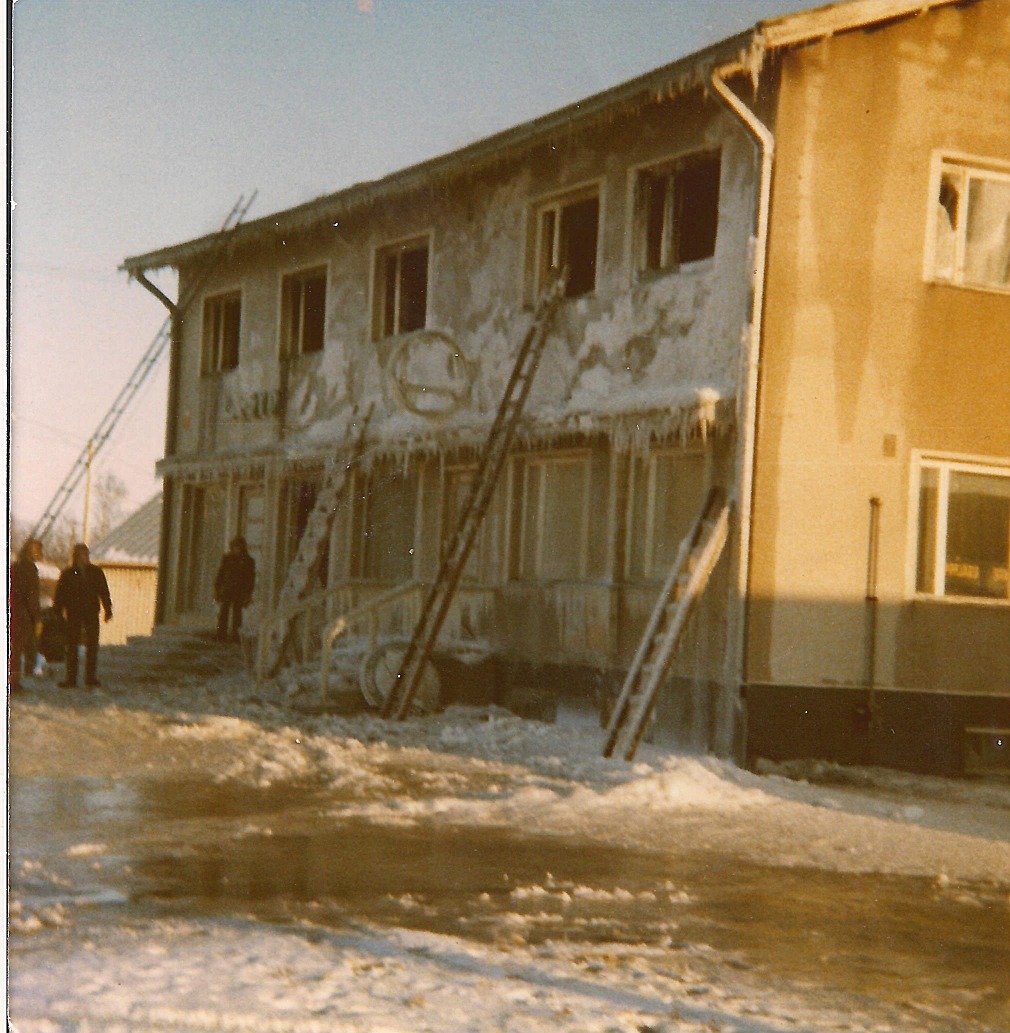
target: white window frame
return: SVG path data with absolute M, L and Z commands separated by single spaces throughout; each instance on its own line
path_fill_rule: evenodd
M 631 223 L 629 232 L 631 267 L 633 277 L 637 280 L 644 280 L 680 271 L 708 267 L 714 260 L 718 245 L 723 177 L 723 150 L 721 146 L 709 147 L 703 146 L 635 166 L 629 170 L 629 212 Z M 673 182 L 690 164 L 706 158 L 718 158 L 720 182 L 716 198 L 716 231 L 712 254 L 685 262 L 673 261 L 671 255 L 673 245 L 674 217 L 673 207 L 675 194 Z M 664 179 L 668 182 L 664 211 L 661 246 L 660 267 L 651 268 L 646 265 L 647 237 L 647 217 L 643 185 L 646 177 Z
M 945 594 L 950 473 L 957 472 L 1000 477 L 1010 480 L 1010 459 L 913 450 L 911 455 L 912 471 L 909 480 L 909 537 L 907 554 L 906 581 L 908 597 L 957 605 L 1009 606 L 1010 598 Z M 937 469 L 937 506 L 933 564 L 933 591 L 919 591 L 917 583 L 920 529 L 920 503 L 922 472 L 926 468 Z
M 669 572 L 667 568 L 656 569 L 656 537 L 655 532 L 657 501 L 658 464 L 661 459 L 690 457 L 704 465 L 710 461 L 710 453 L 699 447 L 687 449 L 672 447 L 651 448 L 648 455 L 632 459 L 629 466 L 625 524 L 624 561 L 624 575 L 627 580 L 660 580 L 665 578 Z M 644 536 L 641 572 L 634 571 L 631 566 L 632 541 L 637 529 L 636 497 L 638 476 L 643 471 L 645 476 L 645 497 Z M 702 475 L 706 491 L 709 481 L 710 471 L 703 465 Z
M 923 275 L 925 281 L 969 289 L 999 293 L 1010 293 L 1010 286 L 965 280 L 964 271 L 967 228 L 967 181 L 973 178 L 1010 184 L 1010 163 L 957 152 L 935 151 L 932 156 L 929 184 Z M 964 203 L 964 212 L 959 214 L 953 240 L 954 247 L 953 268 L 948 276 L 937 268 L 938 261 L 937 246 L 940 186 L 944 173 L 959 172 L 965 177 L 965 188 L 961 193 Z
M 588 507 L 592 471 L 591 454 L 586 451 L 561 453 L 531 454 L 522 457 L 519 472 L 521 479 L 521 505 L 518 512 L 519 523 L 518 561 L 515 567 L 520 581 L 544 581 L 544 540 L 547 494 L 546 490 L 550 466 L 577 465 L 582 467 L 583 482 L 581 504 L 575 508 L 579 516 L 579 549 L 578 570 L 574 580 L 585 580 L 588 567 L 589 512 Z M 534 474 L 540 478 L 535 519 L 537 539 L 534 544 L 532 570 L 527 570 L 527 536 L 529 524 L 528 515 L 530 477 Z
M 371 269 L 372 321 L 372 340 L 377 341 L 401 335 L 401 294 L 402 290 L 401 267 L 403 254 L 425 248 L 427 252 L 426 264 L 425 318 L 423 330 L 430 325 L 433 276 L 433 231 L 428 231 L 381 245 L 373 249 Z M 394 284 L 394 330 L 390 333 L 385 332 L 385 308 L 387 281 L 384 269 L 385 261 L 391 254 L 397 257 L 397 269 Z
M 564 208 L 595 198 L 598 206 L 597 220 L 596 251 L 594 257 L 594 281 L 592 290 L 577 297 L 584 297 L 598 292 L 602 258 L 603 232 L 605 217 L 603 180 L 593 180 L 570 187 L 562 192 L 545 196 L 534 201 L 531 210 L 534 245 L 532 259 L 532 300 L 537 299 L 545 286 L 544 269 L 558 270 L 559 266 L 561 241 L 561 214 Z M 547 243 L 544 231 L 545 215 L 550 212 L 554 214 L 552 239 Z M 545 250 L 549 249 L 545 259 Z
M 201 312 L 201 357 L 200 370 L 202 376 L 208 376 L 216 373 L 227 372 L 238 367 L 241 353 L 242 290 L 236 289 L 212 293 L 204 297 Z M 236 345 L 235 364 L 226 366 L 223 363 L 224 349 L 223 333 L 224 329 L 223 306 L 236 298 L 239 303 L 238 340 Z M 212 308 L 218 309 L 218 314 L 214 316 L 208 311 Z
M 280 328 L 279 339 L 279 353 L 281 360 L 291 360 L 306 354 L 321 354 L 326 348 L 326 329 L 330 296 L 330 270 L 328 261 L 310 264 L 298 269 L 282 273 L 280 280 L 278 324 Z M 304 333 L 305 329 L 304 312 L 304 291 L 302 295 L 298 340 L 293 342 L 289 337 L 289 313 L 287 297 L 290 283 L 315 278 L 321 274 L 324 283 L 325 291 L 323 306 L 323 337 L 321 349 L 305 352 L 304 347 Z

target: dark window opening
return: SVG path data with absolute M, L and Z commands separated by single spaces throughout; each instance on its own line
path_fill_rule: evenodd
M 283 302 L 285 321 L 285 337 L 281 353 L 289 357 L 323 351 L 325 336 L 326 270 L 314 270 L 285 277 L 283 284 Z
M 539 267 L 539 288 L 544 288 L 549 270 L 567 269 L 566 297 L 573 298 L 592 292 L 596 286 L 596 267 L 599 215 L 599 198 L 594 196 L 566 204 L 552 205 L 542 211 L 540 229 L 541 249 Z
M 662 170 L 650 170 L 641 173 L 639 179 L 640 222 L 643 235 L 640 266 L 643 271 L 658 271 L 674 269 L 683 264 L 714 256 L 717 234 L 721 161 L 718 153 L 690 157 Z
M 424 329 L 427 324 L 428 267 L 429 249 L 426 242 L 420 244 L 416 243 L 399 246 L 380 253 L 377 262 L 378 297 L 381 320 L 377 321 L 377 337 L 385 337 Z
M 201 372 L 205 374 L 235 369 L 238 365 L 241 316 L 241 294 L 235 293 L 208 298 L 204 303 L 202 331 L 202 349 Z

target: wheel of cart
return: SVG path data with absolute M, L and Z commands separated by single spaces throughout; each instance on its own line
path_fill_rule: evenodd
M 368 705 L 380 709 L 384 706 L 399 671 L 409 643 L 403 640 L 391 640 L 379 644 L 367 654 L 360 668 L 360 684 L 362 693 Z M 441 690 L 439 674 L 429 660 L 425 666 L 411 705 L 411 714 L 426 714 L 435 712 L 439 706 Z

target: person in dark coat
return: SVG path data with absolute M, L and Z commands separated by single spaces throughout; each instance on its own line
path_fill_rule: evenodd
M 214 596 L 219 605 L 217 629 L 217 638 L 222 641 L 228 641 L 230 617 L 231 639 L 237 641 L 242 621 L 242 611 L 251 601 L 255 584 L 255 561 L 249 553 L 245 539 L 240 536 L 233 538 L 228 551 L 222 557 L 214 583 Z
M 37 651 L 36 628 L 41 616 L 39 576 L 37 564 L 42 558 L 42 544 L 38 539 L 28 538 L 22 546 L 16 561 L 10 567 L 9 602 L 10 625 L 9 682 L 11 692 L 20 689 L 22 673 L 29 676 L 34 673 Z
M 76 544 L 72 554 L 72 564 L 61 572 L 56 588 L 53 608 L 65 619 L 67 632 L 66 681 L 61 683 L 61 687 L 76 687 L 78 678 L 78 646 L 83 639 L 86 652 L 85 687 L 95 687 L 99 685 L 97 678 L 97 657 L 99 637 L 99 609 L 103 609 L 105 622 L 112 620 L 112 605 L 107 581 L 104 572 L 90 562 L 90 552 L 85 544 Z

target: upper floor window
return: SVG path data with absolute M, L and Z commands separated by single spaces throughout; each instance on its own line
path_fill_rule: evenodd
M 543 205 L 537 210 L 537 248 L 535 290 L 538 294 L 548 284 L 552 271 L 567 269 L 566 297 L 573 298 L 595 291 L 600 205 L 598 190 L 594 188 L 568 195 Z
M 957 461 L 922 458 L 918 470 L 918 521 L 916 551 L 916 592 L 920 594 L 1010 600 L 1010 465 L 1004 467 Z
M 978 160 L 942 157 L 933 178 L 930 237 L 931 247 L 927 256 L 927 278 L 959 285 L 1010 291 L 1010 167 Z
M 684 264 L 712 257 L 715 252 L 718 222 L 721 161 L 719 152 L 707 152 L 683 157 L 675 161 L 639 171 L 636 186 L 637 267 L 639 272 L 658 272 L 676 269 Z
M 287 358 L 322 351 L 324 346 L 327 279 L 326 267 L 319 267 L 284 276 L 282 283 L 282 323 L 280 348 L 281 356 Z
M 427 326 L 429 240 L 425 236 L 381 249 L 376 253 L 373 317 L 373 335 L 376 339 L 423 329 Z
M 238 367 L 241 314 L 241 293 L 236 291 L 206 298 L 203 307 L 201 363 L 201 373 L 205 375 Z

